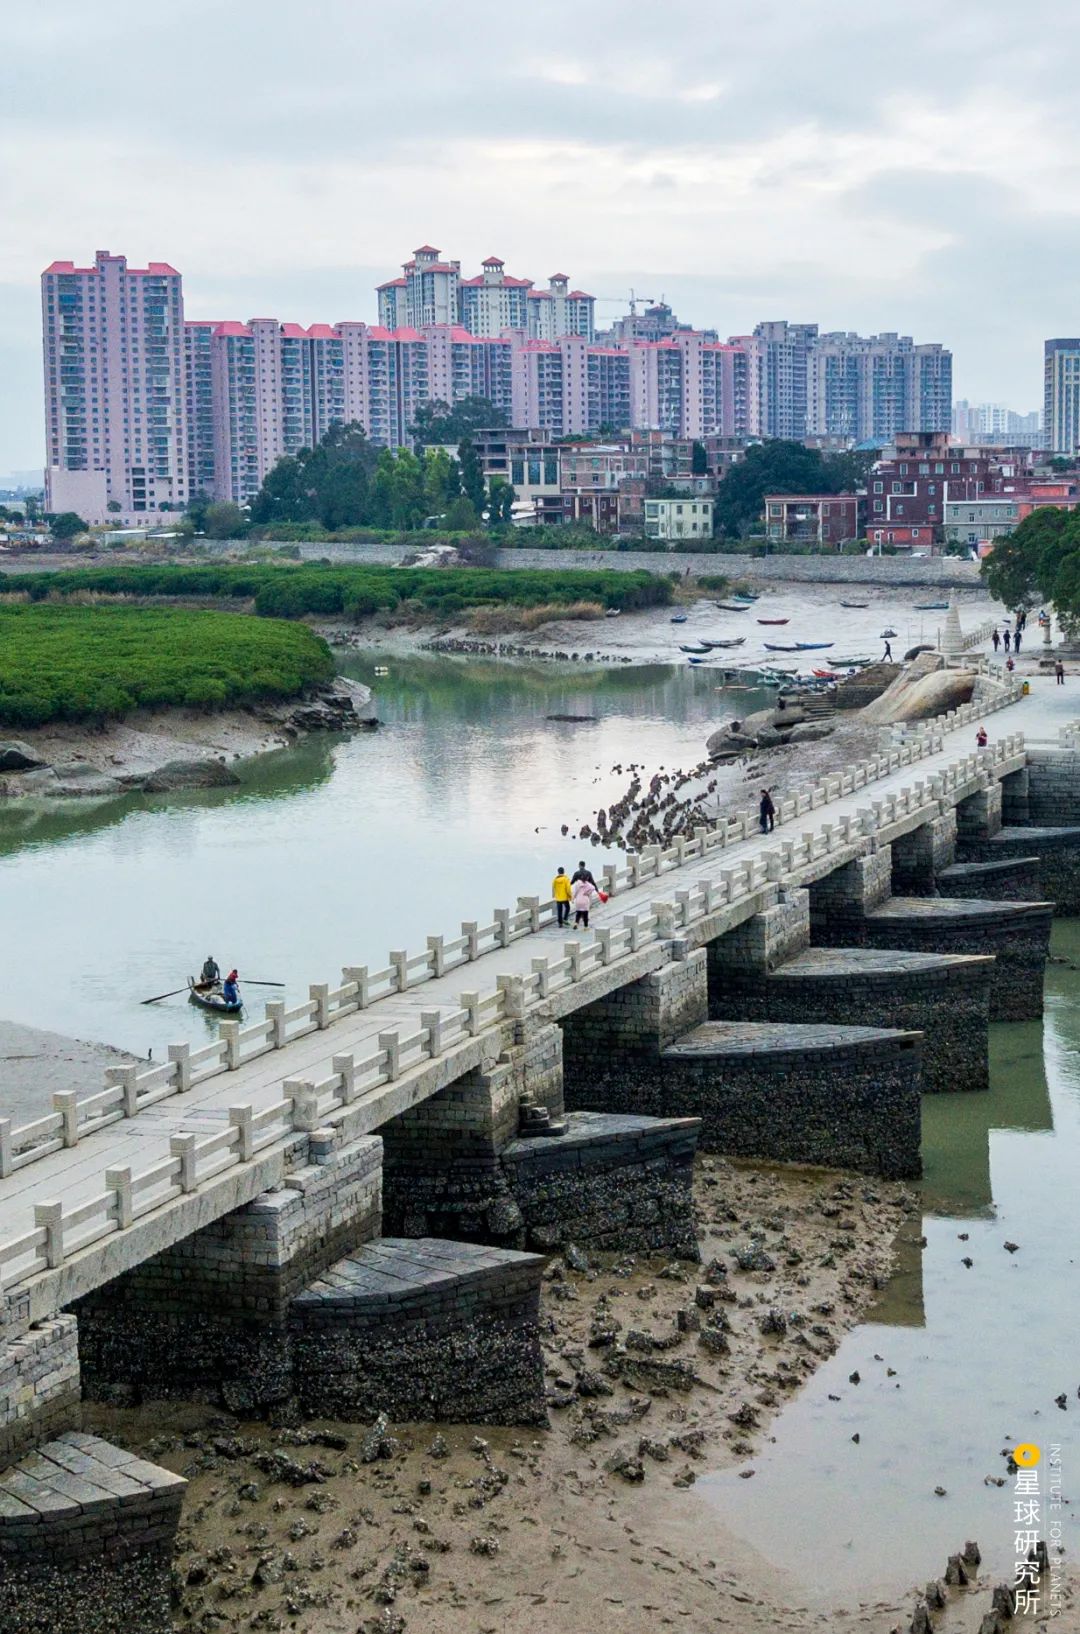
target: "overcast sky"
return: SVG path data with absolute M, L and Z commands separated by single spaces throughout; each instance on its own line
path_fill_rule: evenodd
M 1040 404 L 1043 337 L 1080 333 L 1079 7 L 1074 0 L 951 0 L 949 7 L 901 8 L 892 0 L 670 0 L 662 4 L 403 0 L 172 0 L 6 0 L 0 41 L 0 474 L 42 461 L 39 272 L 53 257 L 87 263 L 99 247 L 126 254 L 133 266 L 166 259 L 183 272 L 188 316 L 319 321 L 375 318 L 373 286 L 425 241 L 477 272 L 483 255 L 501 254 L 513 274 L 543 280 L 558 270 L 599 297 L 602 322 L 623 310 L 630 285 L 650 298 L 666 294 L 682 320 L 736 334 L 769 317 L 818 322 L 824 328 L 901 331 L 954 348 L 954 394 L 1028 410 Z

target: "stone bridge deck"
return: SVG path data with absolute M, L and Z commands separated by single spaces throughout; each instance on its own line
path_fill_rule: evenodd
M 699 948 L 775 902 L 779 887 L 804 884 L 844 865 L 873 835 L 886 844 L 1025 765 L 1024 725 L 1047 738 L 1062 722 L 1014 692 L 995 708 L 969 708 L 910 732 L 902 746 L 858 767 L 846 767 L 783 803 L 776 833 L 759 835 L 753 810 L 605 871 L 615 896 L 586 935 L 555 928 L 553 905 L 526 898 L 485 926 L 467 925 L 454 941 L 433 937 L 422 955 L 392 954 L 386 970 L 346 970 L 340 987 L 314 986 L 307 1002 L 291 1010 L 268 1004 L 266 1019 L 244 1028 L 224 1024 L 220 1041 L 196 1052 L 175 1045 L 167 1065 L 113 1069 L 106 1089 L 88 1098 L 57 1095 L 54 1112 L 19 1130 L 0 1119 L 0 1323 L 38 1321 L 260 1194 L 298 1163 L 373 1130 L 477 1067 L 492 1066 L 531 1010 L 559 1019 L 670 961 L 673 941 Z M 987 751 L 971 747 L 976 723 L 986 718 L 993 734 Z

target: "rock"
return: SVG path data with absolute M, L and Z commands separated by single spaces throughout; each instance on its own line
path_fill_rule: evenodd
M 791 732 L 788 741 L 794 743 L 813 741 L 817 741 L 832 735 L 835 730 L 835 722 L 823 721 L 806 722 L 795 726 Z
M 615 1454 L 608 1461 L 606 1467 L 610 1472 L 618 1474 L 625 1480 L 633 1484 L 637 1484 L 643 1482 L 645 1478 L 645 1470 L 642 1460 L 624 1451 Z
M 944 1588 L 940 1581 L 934 1580 L 927 1584 L 925 1591 L 925 1598 L 928 1605 L 932 1610 L 944 1609 L 946 1602 L 946 1596 Z
M 365 1464 L 394 1457 L 400 1448 L 400 1442 L 389 1433 L 389 1421 L 385 1413 L 380 1413 L 375 1422 L 362 1438 L 359 1455 L 361 1462 Z
M 946 1585 L 962 1587 L 968 1585 L 971 1579 L 966 1566 L 960 1554 L 955 1554 L 949 1557 L 945 1574 Z
M 75 761 L 58 767 L 44 766 L 27 772 L 18 778 L 17 787 L 8 782 L 8 792 L 37 797 L 54 798 L 87 798 L 118 794 L 123 791 L 118 780 L 101 772 L 88 762 Z
M 999 1611 L 991 1610 L 984 1615 L 978 1627 L 978 1634 L 1005 1634 L 1006 1625 Z
M 590 1267 L 590 1263 L 586 1254 L 573 1243 L 566 1243 L 563 1252 L 563 1257 L 568 1268 L 577 1272 L 586 1272 Z
M 142 780 L 141 787 L 146 793 L 171 792 L 181 790 L 232 786 L 239 785 L 240 779 L 230 768 L 216 758 L 202 759 L 179 759 L 166 762 Z
M 0 772 L 29 770 L 46 766 L 47 762 L 37 755 L 31 747 L 21 740 L 0 740 Z
M 1020 1246 L 1010 1241 L 1003 1242 L 1004 1249 L 1011 1254 L 1017 1252 Z
M 927 1606 L 920 1602 L 916 1607 L 909 1628 L 909 1634 L 932 1634 L 932 1626 Z
M 445 1437 L 437 1431 L 428 1449 L 428 1456 L 441 1459 L 449 1456 L 450 1449 Z
M 862 719 L 868 723 L 886 723 L 915 721 L 932 717 L 968 703 L 974 693 L 975 675 L 973 671 L 943 669 L 943 660 L 937 653 L 927 652 L 916 658 L 886 690 L 863 710 Z
M 1015 1589 L 1007 1583 L 1003 1583 L 994 1587 L 992 1595 L 992 1609 L 1007 1619 L 1014 1618 L 1016 1606 Z
M 966 1541 L 961 1553 L 963 1561 L 969 1566 L 977 1568 L 981 1562 L 981 1553 L 977 1541 Z

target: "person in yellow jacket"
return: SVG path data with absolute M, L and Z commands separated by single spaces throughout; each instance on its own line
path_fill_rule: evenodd
M 552 883 L 552 895 L 557 905 L 557 926 L 569 926 L 571 896 L 572 892 L 571 883 L 563 867 L 559 866 Z

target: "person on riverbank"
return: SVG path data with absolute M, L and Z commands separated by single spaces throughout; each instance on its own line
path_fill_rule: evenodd
M 572 891 L 570 879 L 566 874 L 564 868 L 560 865 L 552 883 L 552 895 L 555 901 L 557 910 L 557 926 L 562 927 L 569 924 L 570 910 Z
M 1011 655 L 1006 659 L 1005 668 L 1008 673 L 1011 674 L 1015 671 L 1015 665 L 1013 657 Z
M 997 653 L 1001 644 L 1001 637 L 998 629 L 995 625 L 992 635 L 992 641 L 995 653 Z
M 988 734 L 984 725 L 980 725 L 977 731 L 976 738 L 977 746 L 980 750 L 988 746 Z
M 765 833 L 772 832 L 775 824 L 775 807 L 769 790 L 765 787 L 761 792 L 759 804 L 759 820 L 761 832 Z
M 574 928 L 589 928 L 589 914 L 593 904 L 599 900 L 599 895 L 590 877 L 579 877 L 574 886 L 572 901 L 574 912 Z
M 891 645 L 891 641 L 886 638 L 882 662 L 893 662 L 893 657 Z
M 204 962 L 201 973 L 201 983 L 217 983 L 220 979 L 220 969 L 212 955 L 208 955 Z
M 1063 661 L 1059 658 L 1055 664 L 1055 676 L 1057 685 L 1064 685 L 1065 677 L 1065 671 Z

